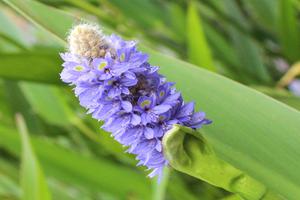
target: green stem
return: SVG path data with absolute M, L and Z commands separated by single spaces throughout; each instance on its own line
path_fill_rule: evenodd
M 152 200 L 163 200 L 165 199 L 165 195 L 168 183 L 170 173 L 170 169 L 167 167 L 165 167 L 163 171 L 163 174 L 160 180 L 155 180 L 154 185 L 154 191 Z
M 288 85 L 293 81 L 293 79 L 299 75 L 300 75 L 300 62 L 296 62 L 296 63 L 291 66 L 291 67 L 283 76 L 279 81 L 277 84 L 277 87 L 280 88 L 286 87 Z

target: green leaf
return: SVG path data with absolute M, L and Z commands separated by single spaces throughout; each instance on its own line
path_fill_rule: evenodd
M 237 195 L 231 195 L 229 196 L 221 199 L 224 200 L 244 200 L 242 198 Z
M 5 4 L 6 3 L 33 23 L 38 26 L 47 29 L 62 45 L 65 42 L 60 38 L 65 38 L 68 31 L 72 25 L 76 20 L 78 21 L 80 20 L 60 10 L 53 8 L 32 0 L 4 0 Z
M 17 82 L 9 81 L 5 81 L 4 84 L 5 88 L 5 92 L 6 106 L 10 108 L 11 114 L 7 112 L 7 115 L 10 114 L 13 121 L 14 120 L 14 116 L 16 113 L 20 113 L 25 119 L 27 127 L 30 132 L 41 133 L 44 131 L 43 126 L 42 126 L 40 121 L 37 117 L 32 111 L 30 106 L 26 100 L 20 89 L 19 85 Z
M 203 26 L 209 42 L 212 47 L 214 56 L 215 58 L 225 64 L 222 70 L 226 69 L 229 73 L 226 74 L 227 78 L 230 75 L 234 77 L 234 80 L 240 80 L 241 77 L 238 73 L 237 66 L 239 66 L 239 61 L 235 52 L 235 50 L 225 37 L 221 34 L 209 24 L 207 23 L 203 23 Z M 225 74 L 225 72 L 223 71 L 220 73 Z M 241 82 L 243 81 L 242 79 Z
M 34 111 L 37 113 L 49 123 L 54 125 L 61 126 L 66 126 L 70 124 L 69 116 L 70 112 L 70 108 L 66 105 L 64 101 L 60 100 L 59 89 L 51 85 L 46 85 L 31 83 L 26 83 L 22 82 L 20 85 L 23 92 L 26 98 L 31 105 Z
M 276 95 L 272 96 L 271 94 L 270 96 L 278 100 L 279 101 L 284 103 L 300 111 L 300 101 L 299 97 L 295 96 L 288 96 L 282 95 L 284 96 L 278 95 L 278 96 Z
M 205 181 L 211 184 L 222 188 L 226 190 L 237 194 L 243 198 L 251 200 L 269 199 L 265 197 L 272 196 L 262 184 L 217 157 L 213 150 L 205 140 L 199 133 L 192 129 L 178 125 L 174 125 L 172 129 L 168 131 L 163 139 L 163 145 L 164 153 L 171 165 L 171 166 L 180 171 Z
M 206 39 L 205 34 L 202 27 L 202 23 L 200 17 L 197 12 L 197 9 L 195 4 L 192 0 L 189 5 L 187 16 L 187 35 L 188 53 L 189 61 L 199 66 L 207 69 L 212 71 L 216 71 L 210 49 Z
M 253 15 L 255 22 L 259 23 L 264 26 L 262 27 L 265 28 L 266 28 L 271 31 L 275 32 L 274 28 L 276 27 L 276 18 L 278 9 L 277 8 L 280 0 L 271 0 L 273 1 L 267 0 L 250 0 L 252 1 L 243 0 L 243 3 L 250 8 L 250 13 Z
M 28 43 L 25 39 L 20 30 L 16 25 L 5 13 L 6 12 L 1 12 L 0 15 L 0 28 L 1 26 L 0 33 L 0 38 L 3 38 L 10 42 L 12 44 L 20 49 L 24 50 L 25 49 L 28 47 Z
M 30 141 L 25 123 L 23 118 L 19 113 L 16 117 L 17 123 L 22 140 L 22 154 L 21 177 L 21 183 L 23 191 L 22 199 L 26 200 L 30 199 L 31 200 L 51 200 L 51 196 L 43 173 L 36 158 L 33 150 L 31 146 Z
M 12 109 L 10 105 L 9 107 L 9 102 L 10 102 L 5 85 L 5 81 L 4 81 L 0 79 L 0 108 L 1 124 L 4 125 L 11 126 L 15 124 L 14 114 L 12 111 Z
M 285 90 L 281 89 L 276 89 L 265 87 L 261 87 L 262 86 L 258 87 L 253 87 L 257 90 L 264 93 L 265 94 L 273 98 L 290 106 L 300 111 L 300 98 Z
M 233 40 L 233 44 L 235 48 L 235 53 L 236 53 L 239 60 L 240 75 L 241 74 L 245 74 L 242 76 L 246 76 L 251 78 L 253 80 L 249 81 L 256 80 L 253 82 L 265 83 L 263 84 L 270 83 L 271 79 L 271 78 L 263 62 L 262 56 L 262 50 L 252 39 L 245 36 L 233 29 L 230 32 L 231 35 Z
M 56 65 L 61 62 L 57 53 L 59 52 L 53 53 L 23 52 L 25 53 L 7 54 L 0 54 L 2 67 L 0 69 L 0 77 L 15 80 L 21 79 L 23 80 L 40 81 L 50 83 L 60 83 L 58 70 L 60 69 L 60 64 Z
M 31 138 L 32 144 L 47 176 L 52 176 L 68 184 L 84 187 L 94 192 L 105 192 L 113 194 L 116 197 L 123 199 L 129 195 L 133 195 L 139 199 L 149 199 L 150 193 L 150 185 L 149 180 L 147 180 L 144 174 L 138 172 L 138 170 L 133 170 L 127 167 L 119 165 L 106 159 L 99 157 L 89 157 L 81 155 L 76 152 L 69 151 L 56 145 L 51 142 L 40 139 L 33 136 Z M 10 152 L 14 155 L 18 156 L 21 149 L 20 141 L 15 130 L 0 125 L 0 146 Z
M 13 198 L 17 198 L 19 199 L 21 195 L 20 194 L 20 189 L 15 181 L 10 178 L 9 177 L 4 175 L 0 172 L 0 197 L 4 198 L 8 196 L 9 196 Z
M 176 59 L 165 56 L 146 48 L 141 48 L 150 54 L 150 60 L 152 64 L 161 66 L 161 73 L 167 76 L 168 80 L 176 82 L 176 86 L 182 93 L 186 101 L 191 100 L 195 101 L 199 107 L 207 113 L 208 117 L 213 120 L 213 124 L 202 129 L 203 135 L 212 146 L 220 158 L 263 183 L 269 188 L 277 192 L 290 199 L 300 196 L 300 164 L 298 152 L 300 152 L 300 124 L 299 122 L 300 116 L 299 112 L 279 102 L 256 91 L 216 74 L 214 74 L 195 66 Z M 51 9 L 42 14 L 55 15 Z M 70 24 L 65 27 L 61 27 L 59 30 L 68 30 Z M 57 34 L 63 37 L 58 30 Z M 56 79 L 56 74 L 52 79 Z M 32 12 L 38 12 L 33 9 Z
M 297 17 L 297 13 L 292 0 L 280 0 L 279 4 L 278 29 L 279 37 L 281 44 L 283 53 L 290 61 L 294 62 L 298 60 L 299 60 L 300 54 L 300 41 L 299 37 L 300 33 L 298 23 Z
M 300 165 L 299 158 L 296 152 L 300 150 L 299 146 L 300 138 L 299 130 L 300 126 L 298 122 L 300 118 L 299 112 L 281 103 L 258 92 L 218 75 L 214 74 L 178 60 L 152 52 L 151 55 L 151 63 L 157 65 L 161 66 L 161 72 L 167 76 L 168 80 L 176 82 L 176 86 L 187 100 L 194 100 L 198 106 L 208 114 L 208 118 L 213 119 L 213 124 L 203 128 L 203 135 L 211 144 L 220 158 L 247 173 L 263 183 L 268 187 L 292 199 L 296 196 L 300 196 L 299 190 L 300 184 L 300 173 L 295 173 Z
M 150 30 L 156 27 L 157 25 L 162 24 L 165 17 L 165 13 L 163 7 L 151 1 L 147 0 L 139 1 L 141 0 L 132 0 L 128 1 L 128 0 L 123 1 L 115 0 L 110 0 L 109 3 L 114 6 L 121 11 L 124 15 L 133 20 L 140 26 Z M 140 8 L 146 8 L 148 12 L 146 12 L 142 9 Z
M 266 84 L 271 82 L 271 78 L 263 61 L 263 56 L 262 58 L 263 51 L 254 40 L 247 35 L 238 31 L 234 26 L 229 26 L 228 33 L 231 37 L 235 51 L 235 53 L 239 60 L 238 70 L 240 75 L 246 80 L 245 83 L 262 83 Z M 248 27 L 249 25 L 236 5 L 235 1 L 227 0 L 221 1 L 224 5 L 224 9 L 228 15 L 237 20 L 242 26 Z
M 169 14 L 170 25 L 172 29 L 172 32 L 176 33 L 174 35 L 174 36 L 177 42 L 183 43 L 185 42 L 186 34 L 186 18 L 184 8 L 183 8 L 178 4 L 169 2 L 171 3 L 168 4 Z

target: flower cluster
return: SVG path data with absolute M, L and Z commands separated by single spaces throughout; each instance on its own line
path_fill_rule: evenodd
M 139 161 L 138 165 L 143 165 L 153 171 L 148 175 L 151 177 L 161 174 L 163 168 L 168 163 L 163 154 L 162 143 L 162 138 L 167 131 L 171 129 L 173 124 L 178 124 L 190 127 L 195 129 L 212 122 L 205 118 L 205 112 L 194 112 L 194 103 L 185 103 L 182 98 L 181 94 L 174 89 L 174 84 L 166 81 L 165 77 L 159 74 L 157 66 L 151 66 L 148 61 L 148 55 L 137 50 L 136 42 L 132 41 L 125 41 L 115 35 L 105 36 L 101 35 L 101 39 L 92 37 L 100 37 L 94 26 L 88 25 L 79 25 L 71 31 L 69 38 L 70 51 L 60 55 L 64 61 L 61 78 L 64 82 L 72 85 L 81 105 L 86 108 L 93 118 L 104 122 L 103 129 L 111 133 L 114 138 L 123 145 L 128 147 L 127 152 L 134 154 Z M 90 48 L 94 53 L 88 53 L 87 44 L 80 44 L 83 42 L 89 42 Z M 84 45 L 84 52 L 79 48 Z M 86 55 L 96 55 L 99 57 L 91 56 Z M 93 47 L 94 43 L 97 48 Z M 98 41 L 102 41 L 101 45 Z

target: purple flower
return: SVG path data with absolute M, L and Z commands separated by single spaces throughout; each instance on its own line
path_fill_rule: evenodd
M 97 58 L 93 59 L 92 63 L 90 64 L 93 66 L 93 70 L 95 74 L 97 74 L 98 79 L 101 80 L 106 80 L 114 76 L 115 74 L 116 76 L 121 75 L 116 73 L 114 68 L 113 67 L 113 61 L 110 57 L 110 56 L 105 57 L 107 58 Z
M 128 147 L 127 152 L 134 154 L 139 161 L 138 165 L 143 165 L 153 171 L 148 175 L 151 177 L 161 174 L 163 169 L 168 163 L 163 154 L 162 143 L 162 139 L 165 133 L 172 128 L 172 125 L 178 124 L 190 127 L 196 129 L 212 122 L 205 118 L 205 112 L 194 112 L 194 103 L 184 103 L 181 93 L 176 91 L 174 87 L 174 83 L 167 82 L 165 77 L 159 74 L 157 66 L 151 66 L 148 61 L 148 55 L 137 50 L 136 46 L 136 42 L 123 40 L 119 37 L 115 35 L 101 37 L 105 42 L 106 45 L 98 45 L 102 48 L 100 53 L 97 53 L 97 49 L 93 49 L 93 54 L 87 52 L 83 55 L 78 55 L 68 52 L 60 55 L 64 61 L 60 79 L 69 84 L 74 85 L 75 89 L 75 93 L 79 100 L 81 105 L 86 108 L 93 118 L 104 121 L 102 128 L 107 131 L 111 132 L 113 137 L 123 145 Z M 85 57 L 84 55 L 102 55 L 102 57 Z M 99 38 L 94 41 L 100 41 Z M 80 49 L 75 52 L 81 52 Z
M 154 95 L 150 95 L 150 97 L 144 96 L 139 97 L 138 101 L 137 102 L 136 110 L 140 112 L 141 113 L 142 123 L 142 124 L 146 124 L 145 125 L 152 122 L 157 122 L 160 114 L 166 113 L 167 111 L 171 109 L 171 106 L 166 104 L 157 104 L 156 97 L 156 95 L 152 94 Z

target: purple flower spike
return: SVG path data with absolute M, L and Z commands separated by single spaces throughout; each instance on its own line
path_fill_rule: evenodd
M 128 147 L 127 152 L 134 154 L 139 161 L 138 165 L 145 165 L 151 172 L 148 177 L 152 177 L 161 175 L 163 169 L 168 163 L 163 154 L 162 139 L 165 133 L 172 128 L 173 124 L 178 124 L 196 129 L 212 122 L 205 118 L 205 112 L 194 112 L 194 103 L 184 103 L 181 93 L 176 91 L 174 87 L 174 83 L 167 82 L 165 77 L 158 73 L 158 66 L 151 66 L 148 62 L 148 55 L 137 50 L 135 41 L 126 41 L 115 35 L 105 36 L 95 26 L 85 24 L 74 27 L 69 36 L 69 52 L 61 54 L 62 59 L 64 60 L 61 78 L 64 82 L 70 84 L 75 87 L 75 93 L 79 100 L 81 105 L 86 108 L 93 118 L 104 121 L 102 128 L 107 131 L 111 132 L 113 137 L 123 145 Z

